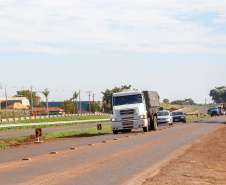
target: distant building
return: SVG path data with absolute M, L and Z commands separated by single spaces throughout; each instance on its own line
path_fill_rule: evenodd
M 5 109 L 4 108 L 15 103 L 20 103 L 25 106 L 30 106 L 30 104 L 29 100 L 25 97 L 9 97 L 11 98 L 7 98 L 7 106 L 6 103 L 6 98 L 0 98 L 1 102 L 1 109 Z
M 65 111 L 66 110 L 55 107 L 48 107 L 48 109 L 49 113 L 56 114 L 63 114 Z M 37 114 L 47 113 L 47 108 L 45 107 L 37 107 L 32 109 L 34 110 L 32 111 L 37 112 Z M 31 109 L 27 110 L 30 112 L 31 112 Z
M 61 105 L 63 102 L 64 101 L 60 102 L 48 102 L 48 106 L 53 107 L 61 107 Z M 89 101 L 81 101 L 81 109 L 86 111 L 87 109 L 87 107 L 89 103 Z M 80 107 L 80 102 L 79 100 L 76 105 L 75 103 L 75 107 L 77 108 L 77 104 L 78 104 L 78 107 Z M 46 107 L 46 102 L 42 102 L 40 103 Z M 101 103 L 99 101 L 96 102 Z
M 27 110 L 28 108 L 28 107 L 22 104 L 17 102 L 18 103 L 14 103 L 10 105 L 9 104 L 6 108 L 5 106 L 5 109 L 8 109 L 11 110 L 9 109 L 14 110 Z

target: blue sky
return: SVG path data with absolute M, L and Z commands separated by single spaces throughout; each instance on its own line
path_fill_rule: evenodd
M 50 89 L 49 99 L 56 101 L 69 99 L 74 91 L 82 90 L 82 100 L 88 100 L 87 90 L 95 94 L 95 100 L 101 100 L 102 93 L 106 88 L 111 89 L 118 86 L 131 84 L 135 88 L 143 90 L 154 90 L 159 92 L 161 99 L 167 98 L 171 101 L 179 99 L 191 98 L 200 103 L 204 103 L 206 97 L 210 103 L 209 91 L 216 87 L 226 85 L 226 3 L 221 0 L 194 0 L 186 1 L 172 0 L 168 2 L 161 0 L 116 0 L 112 1 L 96 0 L 68 0 L 64 1 L 56 0 L 23 0 L 19 1 L 13 0 L 8 1 L 4 0 L 0 2 L 0 63 L 1 69 L 0 78 L 3 88 L 0 92 L 0 97 L 4 95 L 6 85 L 8 96 L 13 96 L 17 90 L 29 89 L 32 84 L 35 90 L 40 91 L 46 88 Z M 39 94 L 44 100 L 43 96 Z

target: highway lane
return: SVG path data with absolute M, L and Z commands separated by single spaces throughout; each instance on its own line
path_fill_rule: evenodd
M 49 153 L 52 151 L 64 150 L 69 148 L 72 147 L 78 147 L 90 144 L 91 143 L 98 143 L 102 141 L 103 140 L 110 140 L 116 138 L 120 138 L 128 136 L 132 134 L 143 133 L 143 129 L 135 129 L 130 133 L 126 133 L 115 135 L 112 133 L 103 134 L 96 136 L 84 138 L 79 138 L 75 137 L 70 140 L 53 143 L 51 143 L 45 144 L 45 140 L 42 144 L 37 144 L 37 146 L 24 146 L 24 148 L 18 148 L 10 150 L 0 150 L 0 163 L 3 162 L 8 162 L 14 160 L 19 160 L 23 158 L 26 158 L 44 154 Z M 56 131 L 65 130 L 78 129 L 82 129 L 95 127 L 96 129 L 96 124 L 88 124 L 86 125 L 82 125 L 59 127 L 44 128 L 43 130 L 44 134 L 49 132 L 50 133 Z M 20 135 L 23 136 L 27 134 L 34 134 L 34 129 L 29 129 L 31 130 L 23 130 L 7 131 L 12 137 Z M 167 124 L 159 124 L 158 126 L 158 130 L 160 130 L 172 127 Z M 177 122 L 173 124 L 176 125 L 181 125 L 184 123 L 180 122 Z M 105 123 L 104 125 L 109 125 L 109 123 Z M 5 136 L 8 137 L 8 135 Z M 17 153 L 17 155 L 14 154 Z
M 130 133 L 114 135 L 110 134 L 86 138 L 76 139 L 71 142 L 65 141 L 61 143 L 56 143 L 52 146 L 48 144 L 35 146 L 29 151 L 27 148 L 18 150 L 17 149 L 0 152 L 0 159 L 15 155 L 22 154 L 20 158 L 12 158 L 6 161 L 2 160 L 0 168 L 0 179 L 3 184 L 99 184 L 118 184 L 131 183 L 131 180 L 136 181 L 144 171 L 148 171 L 160 161 L 168 157 L 173 153 L 180 151 L 181 148 L 194 141 L 201 136 L 225 123 L 225 116 L 204 119 L 197 123 L 179 124 L 177 126 L 153 132 L 149 132 L 144 135 L 142 131 L 138 131 Z M 31 154 L 33 150 L 45 150 L 46 154 L 42 153 L 35 155 Z M 31 158 L 31 161 L 21 161 L 22 157 L 30 154 Z M 48 153 L 53 149 L 60 152 L 55 155 Z M 76 151 L 69 150 L 70 147 L 79 147 Z M 87 146 L 88 143 L 94 143 L 94 146 Z M 109 143 L 102 143 L 103 140 L 107 140 Z M 47 153 L 47 148 L 51 148 L 48 152 Z M 60 144 L 61 147 L 57 148 Z M 118 140 L 113 139 L 118 138 Z

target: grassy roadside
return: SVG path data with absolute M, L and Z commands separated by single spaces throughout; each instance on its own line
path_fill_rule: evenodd
M 188 121 L 189 120 L 194 120 L 200 118 L 210 117 L 211 116 L 207 114 L 205 115 L 197 115 L 199 116 L 195 115 L 186 116 L 186 120 Z
M 81 129 L 77 130 L 59 131 L 52 133 L 43 135 L 42 137 L 39 137 L 43 140 L 45 140 L 57 138 L 64 138 L 76 136 L 90 135 L 90 136 L 94 135 L 99 134 L 99 132 L 103 133 L 107 133 L 112 132 L 110 127 L 109 125 L 107 126 L 103 126 L 101 131 L 96 128 Z M 34 135 L 31 135 L 31 136 L 15 138 L 7 139 L 0 140 L 0 150 L 2 149 L 6 149 L 19 146 L 22 145 L 30 144 L 34 144 L 36 140 Z
M 194 109 L 192 110 L 185 113 L 188 114 L 196 113 L 198 109 Z
M 181 109 L 182 107 L 179 105 L 168 104 L 164 103 L 160 103 L 160 107 L 163 107 L 164 110 L 173 108 L 177 109 Z

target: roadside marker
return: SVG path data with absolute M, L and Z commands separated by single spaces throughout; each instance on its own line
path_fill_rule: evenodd
M 107 143 L 107 141 L 102 141 L 102 143 Z
M 75 147 L 73 147 L 69 149 L 73 150 L 77 150 L 79 149 Z
M 34 142 L 37 143 L 41 143 L 43 142 L 39 140 L 39 136 L 42 136 L 42 132 L 41 128 L 37 128 L 36 130 L 35 128 L 35 134 L 37 139 L 38 137 L 38 141 Z
M 97 129 L 100 130 L 102 129 L 102 125 L 101 124 L 97 124 Z
M 49 154 L 58 154 L 58 152 L 54 151 Z
M 88 144 L 88 146 L 94 146 L 94 144 Z
M 24 158 L 21 160 L 31 160 L 31 158 Z

